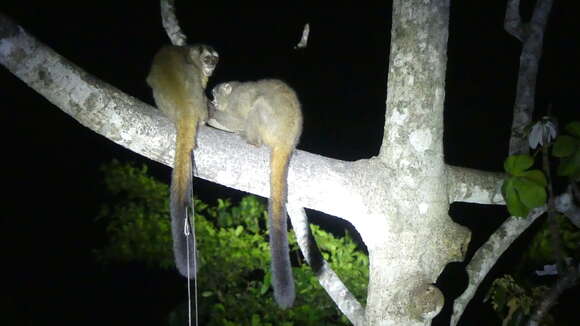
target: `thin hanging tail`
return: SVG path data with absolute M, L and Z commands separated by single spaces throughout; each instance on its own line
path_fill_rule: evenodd
M 184 224 L 187 218 L 190 226 L 194 224 L 194 212 L 192 196 L 192 185 L 193 153 L 196 143 L 197 120 L 192 117 L 178 120 L 177 127 L 176 149 L 175 156 L 174 167 L 172 175 L 170 200 L 171 224 L 173 243 L 174 258 L 177 269 L 184 277 L 188 277 L 188 259 L 189 261 L 190 278 L 196 277 L 196 262 L 194 236 L 191 235 L 186 238 Z M 194 230 L 191 226 L 189 230 Z
M 287 232 L 287 217 L 286 213 L 287 181 L 288 164 L 292 149 L 284 148 L 273 148 L 271 154 L 271 164 L 269 214 L 272 279 L 275 299 L 279 306 L 284 309 L 291 307 L 295 298 L 295 292 L 290 260 Z

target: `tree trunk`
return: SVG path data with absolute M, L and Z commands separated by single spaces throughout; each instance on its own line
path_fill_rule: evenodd
M 454 223 L 448 215 L 449 207 L 446 170 L 443 154 L 443 111 L 448 31 L 449 1 L 396 0 L 393 4 L 391 39 L 385 125 L 382 146 L 378 159 L 377 169 L 384 169 L 384 173 L 372 172 L 373 176 L 382 175 L 387 178 L 372 180 L 376 184 L 380 184 L 385 199 L 366 217 L 373 221 L 370 228 L 358 228 L 369 250 L 370 262 L 370 275 L 366 315 L 367 325 L 429 325 L 432 318 L 438 314 L 443 305 L 443 295 L 433 284 L 447 263 L 463 259 L 470 237 L 467 229 Z

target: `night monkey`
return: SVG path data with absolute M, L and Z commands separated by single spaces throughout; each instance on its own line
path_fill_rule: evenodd
M 157 107 L 176 125 L 176 143 L 173 172 L 172 171 L 170 202 L 171 222 L 174 256 L 178 271 L 187 278 L 188 247 L 189 249 L 189 269 L 194 277 L 196 270 L 193 237 L 186 237 L 184 233 L 186 218 L 191 218 L 187 223 L 193 224 L 192 187 L 192 171 L 194 164 L 193 150 L 196 146 L 196 137 L 198 125 L 206 123 L 208 117 L 207 104 L 208 102 L 204 92 L 208 79 L 214 71 L 219 58 L 217 52 L 209 46 L 199 44 L 188 46 L 166 46 L 160 49 L 154 57 L 151 69 L 146 81 L 153 90 L 153 94 Z M 188 216 L 188 208 L 192 208 Z
M 285 308 L 292 306 L 295 296 L 294 283 L 291 268 L 287 238 L 287 217 L 286 213 L 287 185 L 287 177 L 289 160 L 297 144 L 302 131 L 302 119 L 301 106 L 295 93 L 290 87 L 280 80 L 266 79 L 253 82 L 230 82 L 219 84 L 212 90 L 214 99 L 210 106 L 208 124 L 217 128 L 240 134 L 248 143 L 256 146 L 267 145 L 271 151 L 271 163 L 269 213 L 270 241 L 272 261 L 272 274 L 275 299 L 280 307 Z

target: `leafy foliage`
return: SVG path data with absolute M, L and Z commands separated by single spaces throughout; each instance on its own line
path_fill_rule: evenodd
M 506 275 L 493 281 L 492 286 L 485 299 L 485 301 L 491 300 L 491 303 L 495 311 L 499 314 L 503 321 L 502 325 L 516 326 L 525 324 L 536 306 L 541 301 L 548 289 L 544 286 L 535 287 L 528 291 L 515 281 L 511 275 Z M 549 316 L 543 320 L 542 325 L 546 326 L 550 325 L 554 325 L 553 318 Z
M 567 134 L 558 136 L 554 144 L 552 154 L 556 157 L 560 158 L 560 163 L 557 171 L 558 175 L 569 177 L 576 181 L 580 181 L 580 122 L 575 121 L 568 124 L 565 128 Z
M 502 185 L 502 193 L 506 201 L 509 213 L 514 216 L 526 217 L 531 209 L 544 205 L 547 199 L 546 189 L 547 181 L 542 171 L 538 170 L 527 170 L 532 166 L 534 162 L 532 157 L 528 155 L 514 155 L 508 157 L 504 163 L 504 169 L 509 175 Z
M 545 224 L 534 237 L 528 250 L 525 255 L 525 259 L 531 264 L 538 266 L 553 262 L 554 260 L 554 251 L 552 237 L 547 222 Z M 562 239 L 560 251 L 561 249 L 563 252 L 563 256 L 573 258 L 576 260 L 580 260 L 580 230 L 573 225 L 568 218 L 558 214 L 555 219 Z
M 173 266 L 173 259 L 168 253 L 171 249 L 170 223 L 168 217 L 168 209 L 169 201 L 168 197 L 169 189 L 167 185 L 157 182 L 147 176 L 147 166 L 139 168 L 126 164 L 122 164 L 115 160 L 100 169 L 106 174 L 104 179 L 106 187 L 117 203 L 116 205 L 103 205 L 97 220 L 106 219 L 108 236 L 110 240 L 109 244 L 106 248 L 95 251 L 101 262 L 143 262 L 150 266 L 159 266 L 163 268 L 169 268 Z
M 548 293 L 549 287 L 557 277 L 553 275 L 542 276 L 532 271 L 551 272 L 556 270 L 554 263 L 555 259 L 552 237 L 548 221 L 545 221 L 540 229 L 534 236 L 528 249 L 521 260 L 517 265 L 514 275 L 505 275 L 494 281 L 484 301 L 491 301 L 492 307 L 503 321 L 502 325 L 526 325 L 529 318 Z M 580 231 L 566 217 L 558 215 L 556 219 L 562 238 L 561 249 L 565 257 L 577 261 L 580 257 Z M 546 326 L 559 325 L 577 325 L 573 322 L 570 324 L 557 315 L 546 314 L 540 325 Z
M 267 231 L 265 227 L 267 214 L 265 207 L 256 197 L 246 196 L 235 206 L 228 200 L 218 200 L 217 206 L 210 206 L 195 199 L 195 223 L 199 254 L 198 260 L 200 268 L 198 274 L 200 287 L 199 313 L 201 325 L 323 325 L 327 323 L 334 325 L 350 324 L 338 310 L 319 284 L 310 267 L 300 262 L 304 261 L 298 251 L 294 234 L 290 233 L 291 256 L 294 263 L 293 271 L 295 279 L 297 295 L 294 308 L 281 311 L 274 302 L 270 282 L 270 256 Z M 137 168 L 114 161 L 103 168 L 107 188 L 116 198 L 115 204 L 104 207 L 99 217 L 108 222 L 109 246 L 96 252 L 103 262 L 122 262 L 137 261 L 164 268 L 173 268 L 168 205 L 168 187 L 148 176 L 146 167 Z M 325 258 L 357 298 L 363 303 L 368 281 L 368 260 L 348 235 L 338 239 L 313 224 L 311 228 Z M 179 324 L 178 308 L 171 318 L 171 323 Z
M 523 325 L 544 298 L 549 288 L 544 285 L 551 284 L 556 279 L 557 269 L 554 263 L 556 259 L 556 252 L 560 251 L 565 260 L 574 261 L 580 260 L 580 230 L 572 224 L 567 217 L 553 213 L 553 221 L 545 221 L 533 238 L 526 252 L 517 267 L 513 277 L 508 275 L 495 280 L 485 300 L 491 300 L 492 306 L 503 321 L 502 325 Z M 527 155 L 509 156 L 503 165 L 509 177 L 501 188 L 511 214 L 517 216 L 526 216 L 531 208 L 542 205 L 546 200 L 546 193 L 544 189 L 547 183 L 544 174 L 538 170 L 529 170 L 534 163 L 533 158 Z M 580 180 L 580 122 L 574 122 L 567 125 L 565 129 L 567 135 L 558 136 L 552 146 L 552 155 L 560 160 L 558 167 L 558 175 L 569 177 L 572 182 Z M 541 136 L 536 136 L 532 143 L 537 143 L 542 146 L 545 154 L 550 142 L 537 142 L 538 139 L 550 140 Z M 554 316 L 548 314 L 543 320 L 541 325 L 555 325 Z M 558 230 L 559 244 L 554 241 L 553 229 Z M 550 138 L 554 135 L 553 130 L 548 129 Z M 563 321 L 558 320 L 558 325 L 562 325 Z M 560 248 L 553 248 L 556 244 Z M 549 165 L 543 168 L 549 169 Z

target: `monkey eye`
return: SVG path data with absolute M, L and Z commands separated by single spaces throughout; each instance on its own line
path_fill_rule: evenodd
M 215 56 L 210 53 L 206 53 L 202 58 L 204 64 L 212 65 L 216 65 L 217 63 L 217 57 Z

